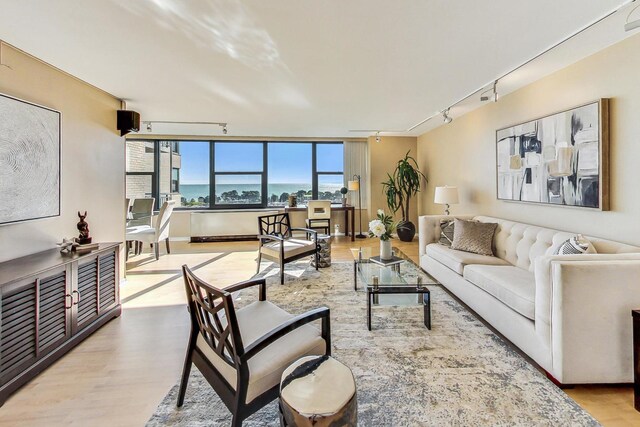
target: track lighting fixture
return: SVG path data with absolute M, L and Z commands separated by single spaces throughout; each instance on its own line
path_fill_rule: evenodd
M 443 119 L 444 123 L 447 124 L 451 123 L 453 121 L 452 117 L 449 116 L 449 108 L 446 109 L 442 111 Z
M 376 137 L 375 139 L 377 143 L 380 143 L 381 141 L 380 132 L 378 132 L 380 131 L 376 132 Z
M 628 15 L 626 21 L 625 20 L 624 30 L 627 32 L 635 29 L 640 28 L 640 18 L 630 22 L 629 21 L 630 16 L 639 8 L 640 8 L 640 4 L 639 6 L 634 7 Z
M 498 99 L 497 84 L 498 80 L 495 80 L 491 88 L 481 93 L 481 97 L 480 100 L 484 102 L 484 101 L 488 101 L 490 100 L 497 103 Z M 491 91 L 492 92 L 490 95 L 486 95 L 486 93 Z
M 176 121 L 142 121 L 146 124 L 146 128 L 148 132 L 152 132 L 152 124 L 168 124 L 191 125 L 216 125 L 222 127 L 222 132 L 225 136 L 228 132 L 228 127 L 227 129 L 228 124 L 224 122 L 198 122 Z

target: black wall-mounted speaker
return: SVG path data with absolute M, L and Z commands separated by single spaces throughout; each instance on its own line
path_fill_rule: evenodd
M 117 129 L 120 130 L 121 136 L 123 136 L 131 132 L 138 132 L 140 128 L 140 114 L 134 111 L 130 110 L 117 110 Z

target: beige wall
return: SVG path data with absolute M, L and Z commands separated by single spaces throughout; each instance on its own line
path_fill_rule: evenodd
M 3 61 L 13 68 L 0 67 L 0 92 L 9 95 L 61 111 L 62 117 L 61 216 L 9 225 L 0 226 L 0 262 L 51 248 L 64 237 L 77 236 L 78 210 L 88 211 L 87 221 L 94 241 L 122 241 L 124 237 L 124 139 L 116 132 L 116 110 L 121 107 L 119 100 L 19 51 L 3 44 Z
M 461 204 L 452 207 L 452 213 L 484 214 L 636 244 L 640 244 L 640 193 L 637 188 L 640 181 L 640 120 L 640 82 L 638 78 L 640 67 L 640 35 L 637 35 L 540 80 L 462 117 L 455 118 L 453 122 L 418 137 L 419 161 L 422 169 L 428 171 L 429 183 L 420 203 L 420 214 L 442 213 L 443 207 L 432 203 L 435 185 L 458 185 L 460 192 Z M 610 108 L 610 148 L 611 158 L 610 165 L 611 211 L 603 212 L 584 209 L 516 203 L 496 200 L 495 130 L 582 104 L 599 98 L 612 98 Z
M 370 178 L 370 211 L 374 216 L 377 209 L 383 209 L 389 212 L 381 183 L 387 180 L 387 174 L 393 174 L 397 163 L 409 150 L 411 156 L 417 159 L 417 137 L 381 137 L 381 142 L 376 142 L 375 137 L 368 138 L 368 163 L 370 170 L 369 176 Z M 410 220 L 417 225 L 418 207 L 418 198 L 412 198 L 410 203 Z M 397 220 L 401 219 L 401 211 L 400 210 L 394 215 Z M 368 229 L 367 225 L 363 224 L 363 229 Z

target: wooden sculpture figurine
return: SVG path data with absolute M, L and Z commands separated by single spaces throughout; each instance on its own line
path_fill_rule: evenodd
M 92 240 L 89 234 L 89 226 L 85 219 L 87 215 L 87 211 L 85 211 L 83 216 L 78 210 L 78 215 L 80 219 L 77 225 L 77 227 L 80 233 L 77 241 L 80 244 L 89 244 Z

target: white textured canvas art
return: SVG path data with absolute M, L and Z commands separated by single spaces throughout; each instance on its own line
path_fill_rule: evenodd
M 0 206 L 0 224 L 5 224 L 60 215 L 60 112 L 0 94 L 0 192 L 2 199 Z

